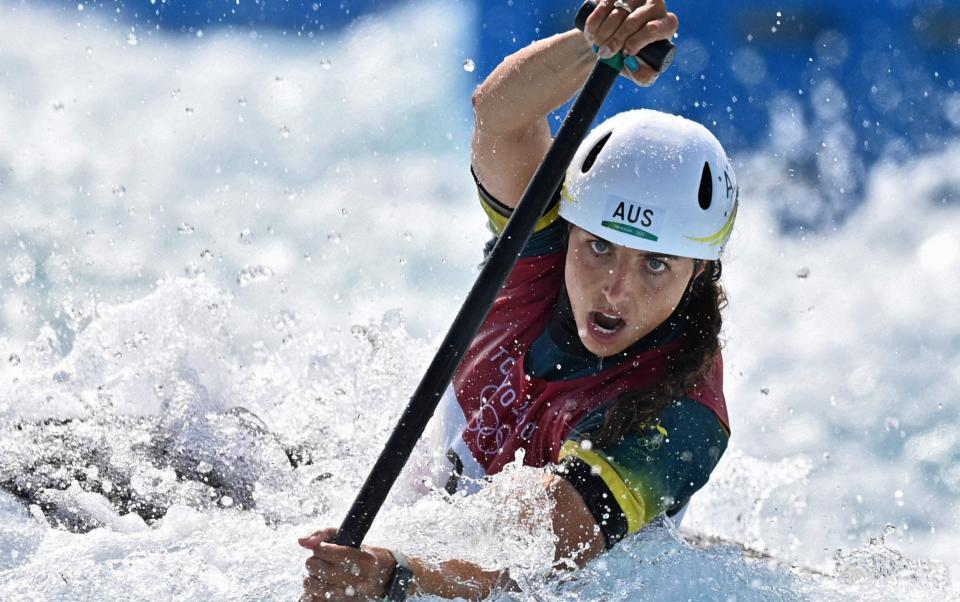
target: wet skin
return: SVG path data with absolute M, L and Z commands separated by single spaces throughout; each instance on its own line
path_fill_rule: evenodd
M 621 352 L 650 332 L 670 316 L 681 300 L 694 270 L 694 259 L 645 252 L 613 244 L 578 227 L 571 225 L 565 268 L 565 280 L 579 336 L 585 347 L 596 356 L 608 357 Z

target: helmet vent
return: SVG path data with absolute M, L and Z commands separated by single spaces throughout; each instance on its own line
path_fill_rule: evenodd
M 712 181 L 712 174 L 710 168 L 709 163 L 705 161 L 702 173 L 698 196 L 699 204 L 702 209 L 705 210 L 709 209 L 712 201 L 713 186 Z
M 593 165 L 600 152 L 609 139 L 613 132 L 611 131 L 602 137 L 589 152 L 583 162 L 581 169 L 581 173 L 587 173 Z

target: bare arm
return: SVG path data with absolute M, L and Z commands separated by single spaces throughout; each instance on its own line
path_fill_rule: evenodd
M 587 22 L 585 33 L 573 30 L 536 42 L 507 57 L 476 90 L 472 98 L 475 114 L 475 124 L 472 140 L 472 164 L 478 179 L 492 196 L 509 207 L 515 207 L 552 140 L 547 116 L 569 99 L 581 88 L 596 60 L 590 43 L 601 45 L 601 55 L 608 56 L 620 51 L 632 54 L 657 39 L 669 39 L 677 30 L 677 17 L 667 11 L 663 0 L 629 0 L 635 10 L 628 15 L 622 10 L 614 8 L 612 0 L 602 0 Z M 656 79 L 656 72 L 643 65 L 638 71 L 626 74 L 634 81 L 647 86 Z
M 544 484 L 555 502 L 552 522 L 554 533 L 557 537 L 554 560 L 558 567 L 567 569 L 581 567 L 604 551 L 604 540 L 591 513 L 574 487 L 566 479 L 548 473 L 544 478 Z M 479 600 L 487 597 L 496 589 L 515 587 L 512 582 L 507 571 L 486 571 L 471 563 L 459 560 L 445 561 L 437 569 L 415 559 L 410 559 L 415 581 L 420 592 L 448 598 L 462 598 L 470 600 Z
M 327 543 L 335 536 L 335 528 L 321 530 L 300 541 L 301 546 L 313 550 L 313 556 L 306 561 L 308 575 L 304 580 L 304 600 L 342 600 L 358 595 L 380 598 L 395 564 L 392 554 L 386 549 L 365 546 L 359 550 Z M 558 568 L 571 568 L 585 564 L 604 550 L 604 540 L 589 510 L 577 491 L 567 480 L 554 475 L 546 475 L 543 482 L 554 501 L 553 530 L 557 538 L 555 560 Z M 485 570 L 470 562 L 459 560 L 448 560 L 437 566 L 409 557 L 417 591 L 446 598 L 484 599 L 497 589 L 515 588 L 507 571 Z
M 572 97 L 583 84 L 596 60 L 587 41 L 579 31 L 574 30 L 539 41 L 506 58 L 476 90 L 473 96 L 475 120 L 472 142 L 472 164 L 477 177 L 495 198 L 509 207 L 515 206 L 553 139 L 546 116 Z

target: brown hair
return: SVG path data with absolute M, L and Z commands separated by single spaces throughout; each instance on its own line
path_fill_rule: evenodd
M 719 334 L 722 326 L 721 310 L 728 304 L 725 293 L 719 282 L 722 267 L 719 260 L 708 264 L 704 272 L 695 278 L 685 299 L 669 320 L 675 323 L 683 342 L 680 348 L 667 356 L 667 365 L 662 378 L 652 389 L 644 391 L 626 391 L 615 398 L 597 435 L 598 443 L 605 445 L 616 444 L 625 434 L 642 432 L 645 428 L 656 422 L 661 412 L 672 402 L 684 396 L 689 389 L 710 370 L 720 350 Z

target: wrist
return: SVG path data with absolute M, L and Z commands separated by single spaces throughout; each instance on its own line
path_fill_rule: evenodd
M 413 570 L 408 559 L 400 551 L 390 550 L 387 551 L 392 555 L 394 562 L 394 568 L 387 582 L 384 594 L 384 599 L 391 602 L 399 602 L 405 600 L 415 590 L 414 575 Z

